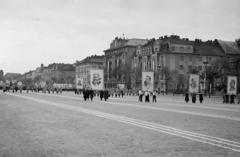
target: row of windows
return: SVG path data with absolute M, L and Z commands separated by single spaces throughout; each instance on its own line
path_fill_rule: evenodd
M 184 65 L 179 65 L 179 70 L 184 70 Z M 202 66 L 198 66 L 198 70 L 202 71 L 200 70 L 202 70 Z M 188 69 L 191 69 L 193 67 L 190 65 L 189 64 Z
M 184 61 L 184 56 L 180 56 L 180 61 Z M 188 56 L 188 61 L 192 61 L 192 56 Z M 201 61 L 202 63 L 203 59 L 202 57 L 198 57 L 198 61 Z M 211 62 L 211 57 L 208 57 L 208 61 Z
M 115 50 L 108 52 L 106 52 L 106 55 L 111 55 L 122 52 L 127 52 L 127 48 L 123 48 L 121 49 Z
M 192 52 L 192 48 L 190 47 L 186 48 L 184 52 L 184 47 L 180 47 L 172 46 L 172 51 L 175 51 L 183 53 L 186 52 L 187 53 L 191 53 Z

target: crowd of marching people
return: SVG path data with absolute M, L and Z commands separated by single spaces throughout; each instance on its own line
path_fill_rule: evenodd
M 117 97 L 121 98 L 124 96 L 137 96 L 139 97 L 139 101 L 142 102 L 143 100 L 143 98 L 145 98 L 145 102 L 150 102 L 150 97 L 152 94 L 152 102 L 157 102 L 156 100 L 157 92 L 155 91 L 152 92 L 146 91 L 145 92 L 140 90 L 134 89 L 129 89 L 123 88 L 121 89 L 117 87 L 115 88 L 106 88 L 103 90 L 94 90 L 91 88 L 84 88 L 83 90 L 77 89 L 73 90 L 75 91 L 75 94 L 83 94 L 83 97 L 86 102 L 86 100 L 90 100 L 92 101 L 94 97 L 100 97 L 100 100 L 105 100 L 106 102 L 108 98 L 113 97 L 117 98 Z
M 238 100 L 238 105 L 240 102 L 240 93 L 237 95 L 231 94 L 227 94 L 225 91 L 222 96 L 223 100 L 223 103 L 226 103 L 235 104 L 235 101 L 234 100 L 236 96 Z
M 72 90 L 77 94 L 83 94 L 84 101 L 89 100 L 93 100 L 94 97 L 100 97 L 100 100 L 104 100 L 106 101 L 111 97 L 135 96 L 138 96 L 140 102 L 150 102 L 150 97 L 152 97 L 152 102 L 157 102 L 156 98 L 157 96 L 157 91 L 149 92 L 151 91 L 142 91 L 139 89 L 129 89 L 123 88 L 121 89 L 117 87 L 115 88 L 106 88 L 103 90 L 93 90 L 92 88 L 78 89 L 75 88 L 71 89 L 67 89 L 67 91 L 72 91 Z M 62 94 L 63 89 L 60 87 L 55 87 L 52 85 L 46 85 L 42 87 L 41 86 L 31 85 L 27 85 L 26 84 L 25 89 L 28 94 L 29 91 L 33 92 L 52 93 Z M 191 97 L 192 103 L 196 103 L 197 99 L 197 95 L 198 96 L 199 102 L 202 103 L 204 98 L 202 93 L 192 93 L 186 92 L 185 95 L 185 99 L 186 103 L 188 103 Z M 11 84 L 13 85 L 3 85 L 3 92 L 10 92 L 14 93 L 19 91 L 21 94 L 23 90 L 23 85 L 20 86 L 16 84 Z M 222 96 L 223 100 L 223 103 L 226 103 L 235 104 L 234 100 L 236 96 L 238 100 L 238 105 L 240 102 L 240 93 L 237 95 L 232 94 L 230 95 L 225 92 L 224 92 Z
M 56 93 L 62 94 L 63 89 L 60 87 L 55 87 L 51 85 L 46 85 L 42 87 L 41 86 L 31 85 L 27 85 L 26 84 L 25 89 L 28 94 L 29 91 L 34 92 L 50 93 L 48 94 L 53 93 L 55 92 Z M 12 92 L 12 93 L 20 91 L 20 93 L 22 93 L 23 87 L 24 86 L 20 86 L 18 85 L 13 84 L 11 85 L 3 85 L 3 90 L 4 94 L 6 92 Z

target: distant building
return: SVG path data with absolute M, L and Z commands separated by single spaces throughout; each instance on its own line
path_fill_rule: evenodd
M 7 80 L 11 81 L 16 80 L 21 78 L 21 74 L 17 73 L 6 73 L 4 77 L 6 81 Z
M 157 40 L 153 39 L 148 41 L 145 45 L 138 47 L 132 59 L 132 64 L 131 68 L 133 69 L 132 74 L 132 88 L 137 88 L 141 89 L 141 75 L 142 71 L 153 71 L 155 76 L 154 77 L 154 86 L 156 90 L 161 91 L 166 91 L 165 74 L 160 72 L 164 67 L 168 67 L 171 70 L 176 70 L 180 75 L 184 76 L 185 80 L 181 85 L 180 89 L 188 89 L 188 79 L 189 71 L 194 67 L 198 68 L 198 70 L 202 72 L 206 69 L 203 61 L 209 61 L 208 67 L 210 63 L 220 58 L 229 56 L 233 57 L 239 56 L 240 53 L 234 53 L 229 54 L 223 51 L 219 44 L 217 40 L 211 41 L 212 40 L 204 41 L 197 39 L 195 41 L 191 41 L 187 38 L 181 38 L 175 35 L 161 37 Z M 178 85 L 172 79 L 167 85 L 168 90 L 171 91 L 175 90 Z M 203 87 L 203 80 L 200 81 L 200 86 Z
M 125 84 L 125 86 L 129 86 L 129 76 L 128 72 L 131 68 L 131 58 L 134 53 L 135 53 L 136 49 L 139 45 L 142 45 L 146 44 L 148 40 L 144 39 L 130 39 L 120 38 L 116 37 L 111 43 L 109 49 L 105 50 L 104 51 L 105 55 L 103 60 L 104 74 L 104 79 L 105 87 L 116 87 L 117 84 Z M 119 68 L 126 68 L 126 73 L 120 72 Z
M 4 74 L 3 70 L 0 70 L 0 81 L 4 80 Z
M 36 70 L 32 71 L 31 74 L 31 79 L 33 79 L 33 80 L 38 76 L 40 80 L 38 81 L 42 84 L 43 82 L 47 83 L 51 83 L 68 84 L 72 84 L 74 83 L 75 71 L 75 67 L 71 64 L 57 63 L 53 63 L 46 66 L 43 65 L 45 64 L 41 64 L 41 66 L 36 68 Z
M 30 71 L 28 72 L 23 74 L 24 78 L 27 79 L 31 79 L 32 73 L 32 71 Z
M 90 70 L 93 69 L 103 69 L 103 60 L 104 56 L 100 56 L 94 55 L 92 56 L 86 57 L 86 58 L 80 61 L 76 61 L 76 63 L 74 63 L 75 68 L 76 66 L 75 78 L 83 78 L 83 84 L 84 88 L 87 84 L 90 84 Z M 75 80 L 75 84 L 76 86 L 76 82 Z
M 49 72 L 51 80 L 50 81 L 54 83 L 69 84 L 74 84 L 75 74 L 75 66 L 74 68 L 73 64 L 56 63 L 55 63 L 48 66 L 52 68 L 48 71 L 46 72 Z

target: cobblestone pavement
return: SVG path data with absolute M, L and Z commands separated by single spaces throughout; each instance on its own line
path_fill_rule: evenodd
M 64 92 L 63 94 L 21 93 L 4 93 L 0 92 L 0 157 L 106 157 L 182 157 L 235 157 L 240 156 L 240 105 L 236 104 L 223 104 L 220 97 L 205 98 L 204 103 L 185 103 L 183 96 L 162 95 L 158 95 L 157 99 L 157 103 L 151 103 L 139 102 L 137 96 L 126 96 L 122 98 L 111 97 L 106 101 L 100 101 L 99 97 L 95 97 L 93 101 L 83 101 L 82 95 L 76 95 L 71 92 Z

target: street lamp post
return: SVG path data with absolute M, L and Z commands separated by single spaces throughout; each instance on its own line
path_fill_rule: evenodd
M 158 73 L 160 85 L 161 85 L 161 80 L 160 75 L 161 69 L 161 65 L 158 65 Z M 160 91 L 161 93 L 161 90 Z M 164 95 L 164 92 L 163 93 Z
M 205 66 L 205 71 L 204 84 L 204 94 L 206 98 L 206 82 L 207 72 L 206 68 L 207 68 L 208 61 L 206 59 L 203 63 Z

